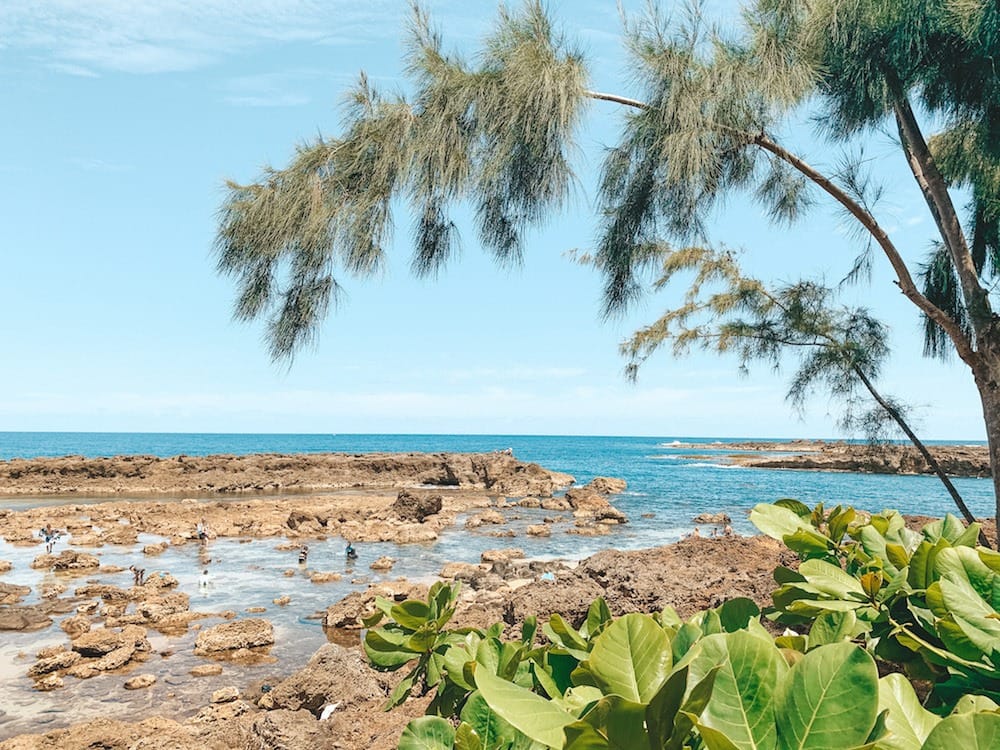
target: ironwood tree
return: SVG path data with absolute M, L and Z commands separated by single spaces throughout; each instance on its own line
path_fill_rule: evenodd
M 622 108 L 620 135 L 604 160 L 597 190 L 599 234 L 591 257 L 604 276 L 603 312 L 618 312 L 641 294 L 649 273 L 691 248 L 710 248 L 708 224 L 724 199 L 760 202 L 778 223 L 795 223 L 812 204 L 827 202 L 843 209 L 894 275 L 894 284 L 925 320 L 925 354 L 958 357 L 967 366 L 981 399 L 995 489 L 1000 490 L 1000 334 L 992 293 L 1000 275 L 1000 6 L 993 0 L 756 0 L 746 4 L 738 31 L 723 34 L 702 21 L 696 5 L 672 19 L 652 4 L 647 15 L 624 21 L 623 39 L 631 59 L 635 90 L 620 94 L 592 90 L 586 56 L 556 28 L 540 1 L 529 0 L 516 9 L 501 7 L 494 28 L 472 60 L 447 52 L 425 12 L 414 7 L 404 68 L 411 84 L 408 95 L 384 96 L 362 76 L 350 94 L 343 132 L 302 145 L 286 168 L 267 168 L 252 184 L 228 184 L 216 244 L 219 271 L 234 278 L 238 292 L 234 315 L 241 320 L 265 320 L 271 356 L 287 359 L 313 337 L 339 293 L 342 274 L 364 277 L 379 269 L 386 255 L 396 202 L 412 214 L 413 271 L 432 275 L 454 255 L 459 232 L 449 213 L 459 203 L 473 207 L 479 243 L 501 263 L 516 263 L 524 250 L 524 231 L 561 210 L 573 179 L 572 158 L 589 103 L 599 99 Z M 938 236 L 921 264 L 910 264 L 880 220 L 856 169 L 819 170 L 779 136 L 806 107 L 833 147 L 844 148 L 887 126 L 898 134 L 898 151 L 919 186 Z

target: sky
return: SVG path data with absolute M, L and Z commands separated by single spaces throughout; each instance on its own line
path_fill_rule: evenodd
M 461 256 L 435 280 L 417 280 L 408 273 L 410 216 L 398 211 L 388 267 L 377 279 L 339 278 L 348 295 L 329 318 L 315 347 L 301 352 L 290 367 L 269 361 L 260 326 L 232 322 L 233 282 L 216 274 L 212 248 L 225 179 L 250 182 L 264 165 L 284 166 L 298 143 L 340 131 L 343 93 L 362 69 L 380 90 L 406 93 L 401 61 L 409 3 L 395 0 L 4 0 L 0 10 L 0 312 L 0 431 L 109 431 L 838 437 L 838 408 L 820 393 L 800 415 L 784 400 L 788 372 L 760 366 L 741 376 L 734 359 L 701 353 L 678 360 L 665 351 L 646 362 L 635 385 L 626 381 L 618 346 L 633 330 L 657 317 L 672 297 L 647 297 L 619 320 L 600 319 L 600 278 L 567 258 L 567 251 L 589 249 L 598 233 L 593 191 L 603 149 L 613 144 L 621 112 L 611 103 L 590 104 L 580 139 L 577 191 L 566 210 L 527 236 L 524 264 L 517 269 L 497 269 L 465 224 Z M 884 391 L 913 405 L 916 427 L 928 439 L 979 440 L 985 433 L 972 377 L 957 360 L 944 363 L 921 358 L 920 322 L 877 256 L 871 283 L 848 292 L 848 299 L 868 306 L 890 325 L 893 357 L 879 382 Z M 712 239 L 743 250 L 750 269 L 766 278 L 790 281 L 806 274 L 837 280 L 858 251 L 845 220 L 824 200 L 794 228 L 774 227 L 746 196 L 733 196 L 711 224 Z M 588 54 L 594 88 L 637 96 L 624 55 L 616 0 L 552 0 L 551 14 Z M 864 148 L 888 187 L 877 213 L 908 261 L 918 262 L 934 237 L 931 221 L 890 135 L 874 134 Z M 426 5 L 450 48 L 469 51 L 491 26 L 496 3 L 476 0 L 431 0 Z M 841 157 L 836 148 L 797 130 L 786 135 L 814 164 L 830 167 Z M 734 23 L 736 2 L 716 0 L 708 6 L 722 24 Z M 644 2 L 624 2 L 625 11 L 640 11 Z

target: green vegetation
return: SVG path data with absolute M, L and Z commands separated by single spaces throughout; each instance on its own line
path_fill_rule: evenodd
M 384 96 L 362 76 L 352 92 L 343 134 L 302 145 L 287 168 L 266 170 L 252 185 L 229 184 L 217 238 L 218 268 L 238 285 L 237 319 L 265 319 L 272 356 L 285 359 L 313 337 L 340 289 L 339 274 L 368 277 L 382 265 L 397 203 L 406 207 L 414 221 L 412 268 L 420 275 L 433 275 L 454 255 L 459 237 L 449 211 L 459 202 L 473 207 L 479 243 L 503 263 L 516 263 L 524 250 L 523 233 L 561 210 L 574 175 L 572 157 L 589 102 L 612 102 L 622 113 L 619 142 L 608 149 L 598 186 L 599 239 L 590 258 L 604 276 L 604 311 L 610 315 L 640 296 L 648 280 L 658 289 L 690 248 L 720 254 L 708 241 L 707 222 L 728 198 L 758 202 L 779 223 L 793 223 L 815 202 L 842 210 L 863 241 L 849 278 L 863 277 L 878 253 L 888 265 L 900 292 L 914 305 L 926 324 L 925 353 L 934 356 L 959 355 L 979 391 L 993 467 L 1000 465 L 1000 333 L 992 298 L 1000 269 L 1000 82 L 995 62 L 1000 16 L 991 0 L 751 0 L 736 30 L 725 35 L 703 23 L 697 10 L 667 18 L 653 3 L 647 16 L 625 21 L 624 35 L 637 95 L 594 92 L 584 55 L 555 29 L 540 1 L 526 0 L 518 11 L 501 8 L 494 30 L 472 58 L 448 54 L 425 13 L 414 10 L 404 67 L 411 87 L 405 96 Z M 898 133 L 898 147 L 920 189 L 939 237 L 920 266 L 907 260 L 927 248 L 899 248 L 879 219 L 878 161 L 858 154 L 868 133 L 889 126 Z M 728 305 L 687 300 L 625 345 L 639 360 L 664 343 L 688 342 L 697 334 L 708 347 L 746 322 L 740 296 L 727 293 Z M 784 135 L 817 124 L 834 147 L 856 155 L 825 171 L 812 165 Z M 854 356 L 842 373 L 874 380 L 878 357 Z M 802 346 L 758 325 L 744 347 L 763 331 L 769 347 Z M 829 354 L 829 340 L 814 331 L 806 343 Z M 837 338 L 849 348 L 864 348 L 866 339 Z M 1000 517 L 1000 470 L 993 470 L 998 512 Z M 956 196 L 969 197 L 964 222 Z
M 390 671 L 413 665 L 386 707 L 396 706 L 414 689 L 435 692 L 426 716 L 411 722 L 400 739 L 400 750 L 535 750 L 552 747 L 573 750 L 792 750 L 934 750 L 945 747 L 992 748 L 1000 744 L 1000 717 L 995 666 L 1000 647 L 1000 619 L 995 608 L 1000 554 L 973 547 L 978 530 L 949 517 L 917 532 L 906 530 L 898 513 L 887 512 L 862 521 L 853 509 L 809 509 L 794 500 L 756 507 L 753 518 L 763 531 L 784 541 L 804 558 L 797 571 L 779 567 L 771 617 L 797 628 L 774 638 L 762 624 L 760 609 L 749 599 L 735 599 L 683 621 L 673 610 L 613 618 L 603 600 L 596 600 L 578 629 L 555 613 L 540 629 L 530 617 L 517 640 L 503 640 L 503 627 L 447 629 L 459 587 L 435 583 L 425 601 L 409 600 L 396 605 L 380 599 L 365 639 L 365 649 L 374 667 Z M 922 704 L 901 666 L 913 680 L 934 680 L 930 697 Z M 876 659 L 896 666 L 880 679 Z M 374 628 L 387 615 L 390 622 Z

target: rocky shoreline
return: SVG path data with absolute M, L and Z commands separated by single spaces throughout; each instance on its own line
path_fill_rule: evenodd
M 735 465 L 756 468 L 851 472 L 885 474 L 933 474 L 932 469 L 916 449 L 909 445 L 874 445 L 837 442 L 797 440 L 785 442 L 752 442 L 719 444 L 719 448 L 728 452 L 724 457 L 727 462 Z M 984 478 L 992 476 L 987 446 L 974 445 L 936 445 L 927 447 L 945 472 L 949 476 Z M 684 454 L 684 458 L 702 460 L 719 458 L 702 454 Z M 702 448 L 705 446 L 690 444 L 676 447 Z
M 358 623 L 348 612 L 364 613 L 376 593 L 396 597 L 420 590 L 420 584 L 399 580 L 360 590 L 320 612 L 328 637 L 344 645 L 325 645 L 306 669 L 289 677 L 276 672 L 261 685 L 225 684 L 207 692 L 197 686 L 279 665 L 270 652 L 283 644 L 265 612 L 300 607 L 287 596 L 275 596 L 272 607 L 245 607 L 243 611 L 203 611 L 192 603 L 196 590 L 184 590 L 168 569 L 151 567 L 170 548 L 195 549 L 183 558 L 210 565 L 216 540 L 234 545 L 272 538 L 292 557 L 306 545 L 337 537 L 362 542 L 429 543 L 459 520 L 480 536 L 512 537 L 506 524 L 521 513 L 545 514 L 545 521 L 523 531 L 530 536 L 548 536 L 555 525 L 567 533 L 600 535 L 628 520 L 608 499 L 626 488 L 622 480 L 599 477 L 585 486 L 572 486 L 573 477 L 519 461 L 508 454 L 406 454 L 208 457 L 82 459 L 78 457 L 0 462 L 0 536 L 32 574 L 0 558 L 0 630 L 16 633 L 24 645 L 11 664 L 35 690 L 77 698 L 84 682 L 104 685 L 120 676 L 119 689 L 160 696 L 147 705 L 161 705 L 166 715 L 119 722 L 128 710 L 117 709 L 68 728 L 6 738 L 0 748 L 106 748 L 213 747 L 394 747 L 406 717 L 377 713 L 391 682 L 368 668 L 359 649 Z M 557 588 L 551 578 L 534 600 L 529 596 L 542 570 L 509 548 L 484 556 L 480 565 L 446 564 L 439 577 L 464 582 L 463 615 L 468 620 L 505 621 L 525 595 L 522 607 L 536 607 L 548 595 L 564 589 L 586 606 L 595 592 L 589 576 L 577 577 L 570 564 L 545 563 L 545 571 L 567 577 Z M 342 573 L 300 566 L 283 574 L 307 577 L 307 584 L 341 580 Z M 340 705 L 335 721 L 318 723 L 318 699 Z M 136 560 L 135 573 L 102 560 L 103 549 L 118 550 L 111 558 Z M 3 499 L 38 498 L 41 505 L 21 510 L 3 507 Z M 55 550 L 42 550 L 41 528 L 60 531 Z M 313 684 L 308 699 L 297 689 L 281 690 L 289 679 Z M 333 738 L 339 732 L 357 732 L 360 725 L 375 733 L 368 737 Z M 364 567 L 386 571 L 396 562 L 385 556 Z M 188 492 L 202 498 L 151 499 L 164 494 Z M 26 586 L 2 581 L 12 568 Z M 0 738 L 8 720 L 0 707 Z M 67 496 L 68 504 L 53 504 L 49 498 Z M 355 720 L 344 719 L 357 701 Z M 139 575 L 145 559 L 151 575 Z M 104 496 L 149 498 L 100 500 Z

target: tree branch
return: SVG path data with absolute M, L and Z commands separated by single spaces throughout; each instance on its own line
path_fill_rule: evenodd
M 804 161 L 761 133 L 753 138 L 753 143 L 768 151 L 789 164 L 841 204 L 860 222 L 879 245 L 896 274 L 898 287 L 906 297 L 947 333 L 961 359 L 975 371 L 979 366 L 979 358 L 957 323 L 948 315 L 920 293 L 910 274 L 909 270 L 891 239 L 871 214 L 828 178 Z

